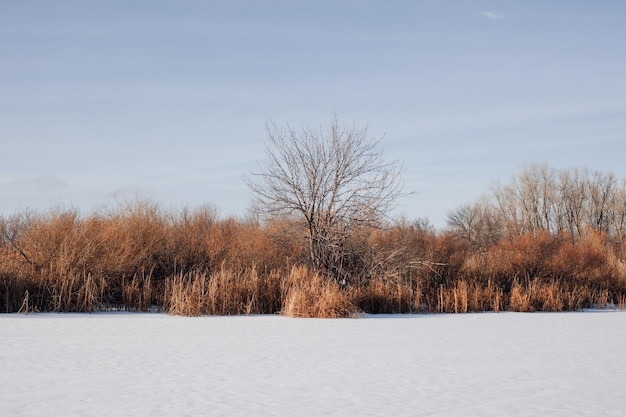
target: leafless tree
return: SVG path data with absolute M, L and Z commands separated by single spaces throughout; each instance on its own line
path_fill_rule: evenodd
M 297 216 L 306 222 L 309 259 L 314 267 L 340 280 L 347 279 L 345 264 L 349 260 L 346 245 L 348 236 L 360 227 L 381 225 L 401 192 L 400 165 L 397 161 L 387 162 L 380 147 L 380 140 L 369 135 L 367 126 L 341 125 L 335 116 L 327 129 L 305 127 L 298 130 L 288 125 L 284 129 L 271 122 L 266 127 L 267 136 L 266 145 L 267 163 L 245 179 L 253 194 L 253 208 L 264 217 Z
M 626 180 L 623 180 L 621 185 L 616 194 L 615 199 L 615 215 L 613 219 L 612 229 L 614 230 L 618 241 L 622 242 L 626 237 Z
M 626 222 L 625 188 L 626 182 L 619 180 L 612 172 L 606 173 L 581 168 L 554 170 L 543 164 L 526 166 L 519 174 L 513 176 L 509 184 L 503 186 L 499 185 L 493 188 L 493 194 L 504 223 L 505 234 L 535 233 L 540 230 L 553 233 L 567 232 L 572 240 L 577 240 L 590 230 L 600 231 L 621 241 L 624 235 Z M 460 210 L 455 217 L 463 214 Z
M 22 248 L 21 241 L 28 232 L 28 230 L 34 225 L 34 216 L 32 212 L 26 211 L 25 213 L 13 215 L 7 218 L 0 216 L 0 248 L 6 247 L 19 253 L 27 262 L 31 263 L 31 258 Z
M 447 219 L 448 226 L 454 231 L 456 235 L 467 242 L 471 247 L 476 249 L 483 248 L 498 242 L 501 238 L 502 224 L 501 218 L 498 211 L 486 196 L 482 196 L 474 204 L 464 204 L 448 214 Z
M 608 233 L 611 231 L 610 227 L 616 215 L 616 208 L 617 194 L 619 182 L 613 173 L 604 174 L 598 171 L 594 171 L 590 176 L 588 180 L 589 184 L 588 188 L 589 192 L 589 212 L 588 216 L 591 227 L 597 230 Z
M 588 184 L 586 179 L 588 176 L 587 170 L 581 169 L 572 169 L 570 170 L 561 170 L 559 173 L 559 190 L 558 188 L 559 199 L 558 203 L 559 209 L 559 230 L 567 232 L 574 240 L 582 235 L 584 231 L 584 225 L 586 201 L 588 197 Z
M 518 231 L 522 233 L 543 230 L 551 231 L 554 227 L 554 183 L 555 172 L 545 164 L 534 164 L 523 168 L 521 172 L 512 178 L 510 184 L 495 191 L 496 197 L 500 204 L 500 209 L 508 220 L 517 223 Z

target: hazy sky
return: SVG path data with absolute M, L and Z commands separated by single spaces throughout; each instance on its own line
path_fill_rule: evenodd
M 526 163 L 545 162 L 556 168 L 580 166 L 626 175 L 626 1 L 533 0 L 453 1 L 347 1 L 54 0 L 0 0 L 0 216 L 31 208 L 74 207 L 87 211 L 138 195 L 163 203 L 164 208 L 213 204 L 222 215 L 244 215 L 250 196 L 242 177 L 264 159 L 265 121 L 316 126 L 327 125 L 335 112 L 342 122 L 370 125 L 371 134 L 384 137 L 382 144 L 389 159 L 403 159 L 405 190 L 415 192 L 400 201 L 398 212 L 411 219 L 425 216 L 442 226 L 447 212 L 487 191 L 495 181 L 506 181 Z

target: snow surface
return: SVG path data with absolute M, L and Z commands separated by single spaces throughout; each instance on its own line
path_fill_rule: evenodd
M 577 313 L 492 313 L 455 315 L 366 316 L 358 319 L 296 319 L 274 316 L 191 318 L 139 313 L 0 315 L 0 416 L 428 416 L 626 416 L 626 312 L 581 312 Z

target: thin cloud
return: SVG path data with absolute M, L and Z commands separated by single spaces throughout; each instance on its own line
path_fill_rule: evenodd
M 17 179 L 12 181 L 6 182 L 3 185 L 8 188 L 14 190 L 19 190 L 33 192 L 39 192 L 59 190 L 69 188 L 69 184 L 68 184 L 56 175 L 45 175 L 43 176 Z
M 492 20 L 499 20 L 504 19 L 504 15 L 501 14 L 496 12 L 488 11 L 484 11 L 479 14 L 482 16 Z

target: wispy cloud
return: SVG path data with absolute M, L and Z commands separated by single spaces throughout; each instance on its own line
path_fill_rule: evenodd
M 10 189 L 31 192 L 36 192 L 53 191 L 68 188 L 68 184 L 56 175 L 46 175 L 27 178 L 22 178 L 6 182 L 1 185 Z
M 503 14 L 491 11 L 484 11 L 480 12 L 481 17 L 482 16 L 492 20 L 499 20 L 504 19 L 505 16 Z

